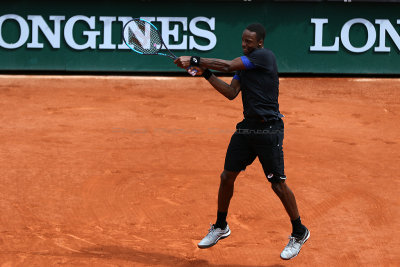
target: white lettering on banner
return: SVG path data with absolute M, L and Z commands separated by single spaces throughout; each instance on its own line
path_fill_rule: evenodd
M 132 17 L 118 17 L 118 21 L 122 22 L 123 27 L 130 21 L 134 18 Z M 125 43 L 123 39 L 122 42 L 123 43 L 118 44 L 118 49 L 130 49 Z
M 360 53 L 364 52 L 368 50 L 374 45 L 376 38 L 376 32 L 374 27 L 372 23 L 367 20 L 361 18 L 357 18 L 349 21 L 344 24 L 341 31 L 341 37 L 342 43 L 346 49 L 347 49 L 352 52 L 356 53 Z M 362 47 L 357 48 L 353 46 L 350 42 L 350 29 L 353 25 L 358 23 L 358 24 L 362 24 L 366 27 L 367 31 L 367 40 L 366 44 Z
M 189 49 L 193 49 L 194 48 L 203 51 L 211 50 L 212 49 L 216 46 L 217 40 L 216 36 L 213 32 L 201 29 L 196 26 L 197 22 L 201 21 L 207 23 L 212 31 L 215 30 L 215 18 L 207 19 L 209 18 L 203 17 L 197 17 L 192 20 L 191 21 L 189 25 L 190 32 L 199 37 L 201 37 L 205 38 L 209 40 L 209 44 L 205 46 L 200 45 L 195 41 L 194 37 L 190 36 L 189 41 Z
M 400 37 L 389 20 L 385 19 L 378 19 L 374 22 L 379 25 L 380 25 L 379 40 L 379 46 L 375 48 L 375 52 L 390 52 L 391 48 L 390 47 L 386 47 L 386 31 L 396 45 L 399 51 L 400 51 Z M 398 19 L 396 23 L 400 25 L 400 19 Z
M 96 47 L 96 36 L 101 34 L 100 33 L 99 31 L 83 31 L 83 35 L 87 36 L 88 38 L 87 42 L 84 44 L 79 45 L 75 41 L 73 37 L 73 30 L 74 26 L 77 21 L 85 21 L 89 26 L 89 28 L 93 30 L 95 27 L 95 17 L 93 16 L 89 17 L 78 15 L 70 18 L 67 22 L 64 29 L 64 36 L 67 43 L 71 48 L 78 50 L 82 50 L 88 48 L 95 49 Z
M 129 48 L 121 38 L 121 43 L 117 44 L 112 42 L 114 23 L 119 23 L 121 34 L 123 27 L 134 17 L 123 16 L 119 17 L 113 16 L 99 16 L 97 20 L 95 16 L 87 16 L 79 15 L 73 16 L 66 20 L 64 29 L 61 28 L 66 16 L 57 16 L 53 15 L 49 16 L 49 22 L 44 19 L 42 15 L 28 15 L 26 19 L 31 21 L 32 29 L 24 18 L 15 14 L 8 14 L 0 16 L 0 47 L 7 49 L 15 49 L 23 46 L 27 42 L 30 35 L 32 36 L 32 40 L 27 44 L 27 48 L 34 49 L 40 49 L 44 47 L 45 43 L 39 41 L 39 35 L 41 32 L 53 48 L 59 49 L 61 45 L 62 36 L 61 32 L 63 31 L 64 38 L 67 45 L 75 50 L 92 49 L 101 49 L 99 50 L 112 49 L 124 50 Z M 215 18 L 196 17 L 189 21 L 188 17 L 140 17 L 150 22 L 159 22 L 161 25 L 162 38 L 168 48 L 172 50 L 180 50 L 197 49 L 203 51 L 211 50 L 216 46 L 217 40 L 215 34 L 211 31 L 215 31 Z M 7 42 L 3 34 L 4 22 L 8 20 L 15 21 L 19 26 L 20 30 L 19 34 L 19 38 L 15 43 Z M 74 37 L 77 33 L 74 25 L 80 21 L 88 25 L 90 30 L 86 30 L 80 33 L 87 38 L 86 42 L 82 44 L 78 44 Z M 142 42 L 150 31 L 143 32 L 137 29 L 132 29 L 132 31 L 137 31 Z M 204 38 L 208 40 L 208 44 L 202 45 L 196 42 L 196 37 Z M 202 22 L 207 24 L 210 30 L 200 28 L 197 24 Z M 98 31 L 96 26 L 100 26 Z M 101 38 L 96 38 L 101 34 Z
M 186 50 L 187 48 L 187 35 L 183 35 L 183 39 L 181 43 L 177 44 L 170 44 L 169 41 L 169 37 L 172 36 L 175 43 L 176 42 L 177 42 L 179 38 L 179 28 L 177 24 L 175 24 L 172 30 L 170 30 L 170 26 L 173 22 L 177 22 L 183 25 L 183 31 L 187 31 L 187 18 L 185 17 L 157 17 L 157 21 L 162 23 L 161 24 L 161 28 L 162 38 L 165 44 L 169 49 L 182 50 Z
M 310 51 L 339 51 L 339 42 L 341 42 L 346 49 L 354 53 L 362 53 L 367 51 L 373 47 L 376 41 L 376 37 L 377 35 L 375 27 L 370 21 L 360 18 L 351 19 L 344 24 L 341 29 L 340 37 L 335 37 L 333 46 L 323 46 L 323 34 L 324 24 L 328 24 L 328 18 L 312 18 L 311 21 L 315 26 L 314 45 L 310 47 Z M 399 34 L 389 20 L 385 19 L 376 19 L 375 24 L 379 25 L 379 42 L 378 46 L 374 48 L 374 52 L 390 52 L 391 48 L 386 46 L 386 40 L 387 32 L 399 51 L 400 51 L 400 36 Z M 350 41 L 350 29 L 355 24 L 361 24 L 367 29 L 367 40 L 364 46 L 360 47 L 354 47 Z M 400 25 L 400 19 L 398 19 L 396 23 Z
M 327 23 L 328 23 L 328 19 L 319 19 L 313 18 L 310 22 L 315 24 L 315 41 L 314 45 L 310 47 L 310 51 L 339 51 L 339 37 L 335 37 L 335 40 L 333 45 L 329 46 L 323 46 L 323 25 Z
M 101 21 L 104 23 L 104 30 L 103 43 L 99 45 L 99 49 L 115 49 L 116 45 L 114 44 L 112 44 L 112 24 L 115 20 L 116 22 L 116 17 L 114 17 L 100 16 L 99 19 Z
M 0 17 L 0 46 L 9 49 L 15 49 L 23 45 L 28 40 L 29 34 L 29 27 L 27 22 L 20 16 L 13 14 L 7 14 L 9 15 L 4 15 Z M 13 43 L 6 43 L 3 38 L 3 33 L 2 29 L 3 23 L 7 20 L 14 20 L 19 24 L 20 30 L 20 36 L 17 42 Z
M 151 37 L 150 36 L 150 24 L 147 23 L 146 22 L 144 31 L 142 31 L 136 23 L 129 23 L 127 27 L 128 27 L 128 31 L 129 33 L 134 35 L 144 49 L 150 49 L 150 41 L 149 41 Z M 125 36 L 125 39 L 128 40 L 129 38 L 129 36 Z M 126 31 L 123 32 L 126 33 Z
M 30 49 L 41 49 L 47 44 L 39 40 L 39 34 L 43 34 L 52 48 L 60 49 L 62 37 L 64 37 L 66 44 L 73 49 L 77 50 L 90 49 L 115 49 L 122 50 L 129 49 L 123 41 L 118 44 L 112 43 L 116 24 L 118 24 L 122 34 L 122 27 L 133 18 L 125 16 L 118 17 L 114 16 L 91 16 L 75 15 L 65 21 L 65 16 L 59 15 L 50 15 L 46 21 L 41 15 L 28 15 L 26 19 L 16 14 L 5 14 L 0 17 L 0 47 L 7 49 L 16 49 L 25 45 Z M 311 22 L 314 26 L 315 31 L 314 38 L 314 44 L 310 47 L 310 51 L 335 52 L 339 51 L 341 46 L 353 53 L 362 53 L 374 48 L 374 52 L 381 53 L 389 53 L 393 47 L 400 51 L 400 37 L 399 32 L 400 18 L 395 26 L 387 19 L 377 19 L 373 22 L 363 18 L 354 18 L 344 23 L 340 30 L 340 36 L 335 36 L 330 40 L 324 37 L 324 30 L 328 29 L 329 23 L 327 18 L 312 18 Z M 215 33 L 215 17 L 210 18 L 199 16 L 190 20 L 186 17 L 141 17 L 151 22 L 159 22 L 161 26 L 162 37 L 167 47 L 173 50 L 179 50 L 196 49 L 202 51 L 208 51 L 214 48 L 218 42 Z M 366 43 L 360 47 L 355 47 L 351 42 L 351 29 L 355 24 L 359 24 L 366 29 Z M 5 25 L 6 21 L 14 21 L 19 29 L 19 36 L 15 42 L 6 39 L 5 30 L 10 25 Z M 74 26 L 79 21 L 87 24 L 90 30 L 78 32 L 87 38 L 84 44 L 78 44 L 74 38 L 78 34 Z M 203 46 L 196 38 L 205 38 L 209 42 Z M 207 29 L 199 26 L 205 24 Z M 32 41 L 27 43 L 30 36 Z M 145 37 L 146 32 L 141 33 Z M 392 43 L 386 42 L 390 39 Z M 28 24 L 27 20 L 32 22 Z
M 53 32 L 45 21 L 42 16 L 34 15 L 29 15 L 27 19 L 32 21 L 32 42 L 27 44 L 27 48 L 42 48 L 44 47 L 43 43 L 39 43 L 38 37 L 39 35 L 39 28 L 45 36 L 53 48 L 60 48 L 60 24 L 62 20 L 65 20 L 65 16 L 51 16 L 48 18 L 54 22 L 54 30 Z

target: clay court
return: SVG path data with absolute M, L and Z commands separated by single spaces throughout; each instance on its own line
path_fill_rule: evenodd
M 195 244 L 203 238 L 216 215 L 218 186 L 227 146 L 236 124 L 242 117 L 242 105 L 240 96 L 231 102 L 212 89 L 204 79 L 187 77 L 38 76 L 2 75 L 0 79 L 0 164 L 1 172 L 0 195 L 0 266 L 216 266 L 400 266 L 399 226 L 400 222 L 399 174 L 400 151 L 400 79 L 344 78 L 280 78 L 280 108 L 285 117 L 285 139 L 284 146 L 287 181 L 296 196 L 303 222 L 309 227 L 312 235 L 298 256 L 290 261 L 282 261 L 278 256 L 287 243 L 291 228 L 286 212 L 265 178 L 258 160 L 238 177 L 228 217 L 232 235 L 208 250 L 199 250 Z

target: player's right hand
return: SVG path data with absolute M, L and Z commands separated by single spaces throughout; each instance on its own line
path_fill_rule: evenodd
M 188 56 L 183 56 L 176 58 L 174 61 L 174 62 L 177 66 L 181 68 L 186 69 L 190 66 L 190 58 L 192 57 Z

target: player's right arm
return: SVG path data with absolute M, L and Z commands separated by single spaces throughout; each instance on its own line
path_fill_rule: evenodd
M 226 60 L 211 58 L 201 58 L 200 65 L 201 68 L 206 69 L 211 69 L 223 72 L 231 72 L 239 70 L 243 70 L 246 69 L 241 57 L 238 57 L 232 60 Z
M 210 69 L 219 71 L 224 72 L 231 72 L 239 70 L 243 70 L 247 68 L 246 67 L 242 59 L 242 57 L 238 57 L 232 60 L 227 60 L 212 58 L 205 58 L 201 57 L 200 59 L 200 63 L 199 67 L 203 69 Z M 191 65 L 190 61 L 191 57 L 189 56 L 182 56 L 176 59 L 175 59 L 174 63 L 179 67 L 186 69 L 190 67 Z
M 240 91 L 240 82 L 238 79 L 234 78 L 232 80 L 230 85 L 229 85 L 225 82 L 217 77 L 213 74 L 212 74 L 208 80 L 209 83 L 220 93 L 230 100 L 234 100 Z

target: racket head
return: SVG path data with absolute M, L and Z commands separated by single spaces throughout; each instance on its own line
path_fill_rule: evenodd
M 164 44 L 160 33 L 156 27 L 150 22 L 146 20 L 140 18 L 136 18 L 126 23 L 123 29 L 123 39 L 126 45 L 132 50 L 140 54 L 145 55 L 163 55 L 174 59 L 177 57 L 171 53 L 167 47 L 167 50 L 171 55 L 160 53 L 160 50 Z

